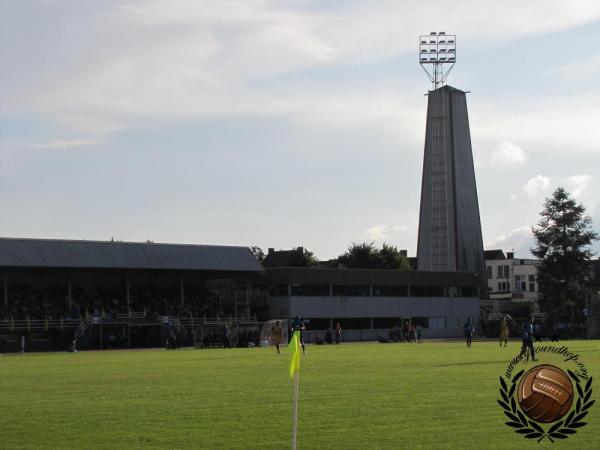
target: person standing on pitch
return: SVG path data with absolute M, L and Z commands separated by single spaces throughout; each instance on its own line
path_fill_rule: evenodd
M 463 328 L 464 334 L 466 339 L 467 347 L 470 347 L 472 342 L 473 332 L 474 334 L 474 328 L 472 324 L 472 319 L 469 317 L 467 321 L 464 325 Z
M 335 335 L 335 344 L 339 344 L 340 342 L 340 335 L 341 337 L 342 328 L 339 322 L 338 322 L 336 326 Z
M 296 317 L 292 325 L 292 335 L 294 331 L 299 331 L 300 344 L 301 344 L 303 352 L 304 355 L 305 353 L 305 345 L 303 337 L 303 333 L 306 328 L 305 324 L 303 320 L 300 316 L 296 316 Z
M 500 324 L 500 341 L 499 345 L 502 346 L 502 342 L 504 339 L 504 344 L 505 348 L 507 346 L 507 342 L 509 335 L 509 321 L 512 320 L 511 316 L 507 314 L 503 314 L 501 315 Z
M 283 330 L 280 324 L 280 321 L 276 321 L 276 323 L 272 330 L 272 334 L 271 337 L 272 341 L 276 348 L 276 354 L 279 355 L 280 353 L 280 345 L 283 335 Z
M 532 361 L 538 361 L 535 357 L 535 353 L 533 343 L 533 336 L 534 330 L 533 321 L 533 317 L 529 316 L 527 320 L 522 327 L 522 348 L 519 356 L 521 357 L 527 354 L 527 360 L 528 358 L 527 351 L 531 356 Z

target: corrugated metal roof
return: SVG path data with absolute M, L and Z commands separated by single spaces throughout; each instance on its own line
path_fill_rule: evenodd
M 245 272 L 263 272 L 262 267 L 247 247 L 176 244 L 70 240 L 6 238 L 0 238 L 0 267 L 88 268 L 158 269 L 171 270 L 240 271 Z

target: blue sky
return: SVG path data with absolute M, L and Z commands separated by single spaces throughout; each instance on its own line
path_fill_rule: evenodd
M 428 80 L 417 62 L 417 37 L 435 29 L 457 34 L 457 63 L 447 82 L 470 93 L 468 99 L 484 241 L 488 248 L 514 249 L 519 256 L 527 256 L 531 241 L 530 227 L 537 222 L 544 198 L 561 184 L 585 205 L 597 231 L 600 225 L 600 55 L 600 3 L 592 1 L 419 2 L 215 1 L 160 1 L 0 0 L 0 236 L 94 239 L 248 245 L 282 248 L 304 245 L 322 259 L 338 256 L 352 241 L 386 241 L 415 253 Z

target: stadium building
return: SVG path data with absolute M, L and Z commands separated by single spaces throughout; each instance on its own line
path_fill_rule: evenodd
M 263 269 L 247 247 L 243 247 L 90 241 L 0 238 L 0 270 L 3 290 L 0 306 L 0 352 L 19 351 L 24 347 L 25 351 L 67 349 L 75 339 L 79 348 L 129 348 L 162 346 L 173 332 L 182 344 L 191 342 L 197 322 L 216 320 L 221 316 L 238 316 L 240 320 L 251 321 L 249 279 L 262 274 Z
M 470 316 L 478 324 L 479 314 L 479 274 L 463 272 L 426 272 L 387 270 L 332 268 L 296 268 L 282 267 L 267 269 L 264 276 L 253 280 L 256 286 L 266 291 L 268 301 L 261 307 L 257 305 L 257 312 L 264 318 L 289 318 L 301 316 L 308 320 L 307 339 L 312 341 L 318 333 L 322 339 L 326 331 L 335 327 L 338 322 L 344 330 L 344 341 L 387 339 L 390 328 L 398 326 L 405 328 L 418 325 L 423 326 L 425 338 L 454 338 L 462 336 L 462 326 Z
M 181 345 L 207 344 L 207 330 L 213 330 L 208 344 L 215 344 L 225 323 L 232 325 L 234 344 L 239 344 L 238 332 L 256 333 L 263 321 L 274 319 L 290 319 L 297 315 L 304 316 L 309 324 L 308 340 L 341 322 L 345 340 L 370 340 L 386 336 L 392 326 L 422 325 L 426 338 L 460 337 L 462 324 L 470 316 L 477 322 L 479 315 L 478 274 L 456 272 L 427 272 L 330 268 L 263 268 L 248 248 L 240 247 L 120 242 L 0 238 L 0 270 L 3 290 L 0 311 L 0 352 L 22 351 L 66 350 L 75 339 L 78 349 L 134 348 L 162 346 L 174 334 Z

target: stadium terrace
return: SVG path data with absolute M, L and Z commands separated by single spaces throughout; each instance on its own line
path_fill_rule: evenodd
M 308 324 L 307 339 L 322 337 L 338 322 L 344 329 L 343 339 L 347 341 L 374 340 L 387 335 L 391 327 L 407 324 L 422 326 L 426 338 L 460 337 L 466 317 L 479 318 L 479 279 L 477 274 L 464 272 L 435 272 L 326 268 L 262 267 L 247 247 L 96 241 L 0 238 L 0 270 L 3 290 L 0 305 L 0 352 L 64 350 L 70 347 L 85 349 L 161 347 L 167 345 L 224 346 L 223 329 L 229 329 L 228 346 L 260 345 L 260 330 L 264 322 L 277 319 L 286 320 L 301 314 Z

